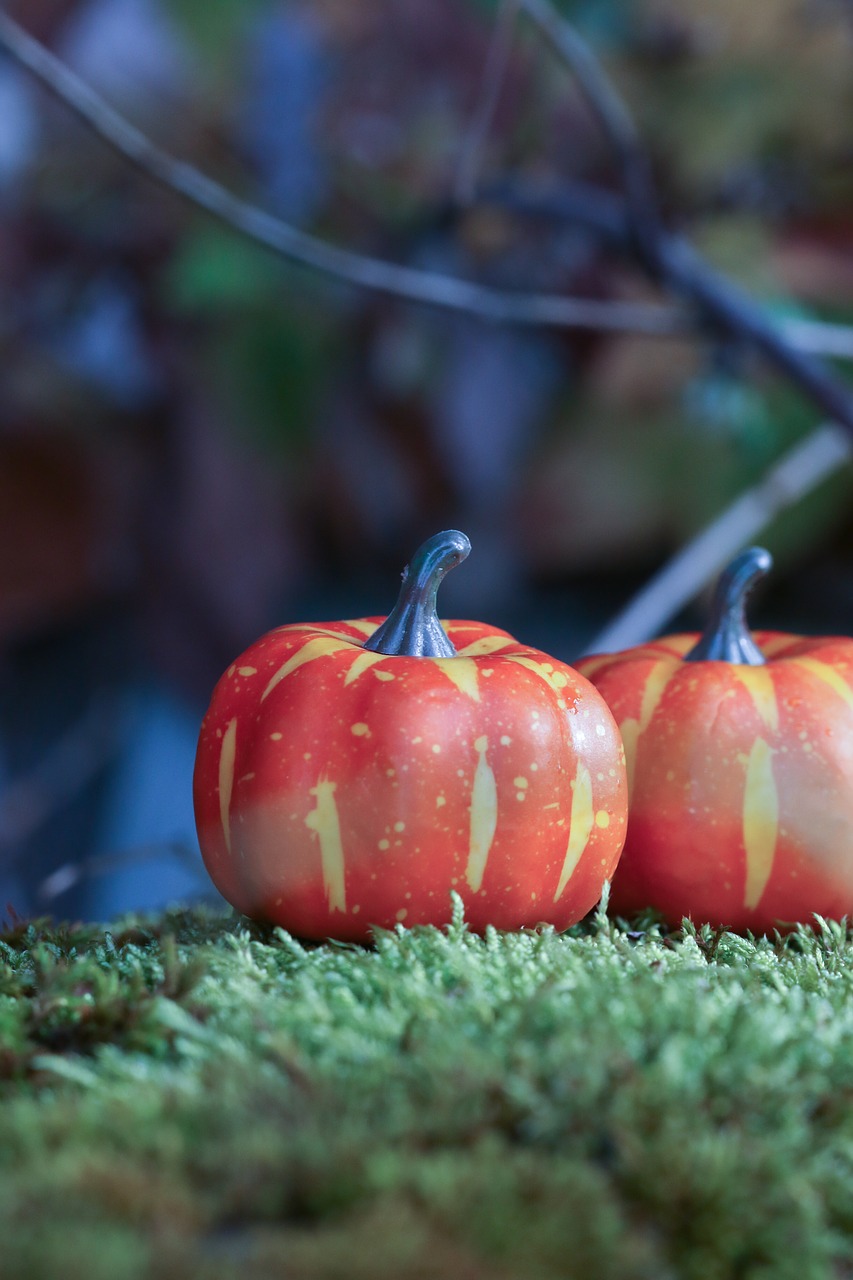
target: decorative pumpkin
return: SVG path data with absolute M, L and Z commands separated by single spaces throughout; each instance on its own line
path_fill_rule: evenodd
M 813 912 L 831 918 L 853 914 L 853 639 L 808 637 L 747 630 L 743 603 L 750 586 L 772 566 L 769 552 L 754 547 L 737 558 L 721 576 L 705 635 L 673 635 L 621 653 L 588 657 L 577 664 L 603 693 L 621 728 L 628 762 L 630 810 L 626 847 L 610 894 L 613 909 L 626 916 L 651 905 L 675 925 L 683 918 L 759 933 L 798 922 L 813 923 Z
M 406 570 L 399 600 L 389 618 L 281 626 L 261 638 L 236 660 L 217 684 L 200 733 L 194 780 L 196 819 L 203 859 L 217 888 L 237 909 L 311 939 L 367 940 L 372 926 L 443 924 L 450 920 L 454 888 L 464 901 L 468 925 L 481 932 L 488 923 L 505 930 L 548 922 L 563 930 L 583 916 L 596 902 L 620 855 L 627 821 L 625 758 L 616 724 L 598 692 L 572 668 L 520 644 L 505 631 L 468 621 L 439 622 L 434 603 L 439 582 L 470 550 L 466 536 L 449 530 L 423 544 Z

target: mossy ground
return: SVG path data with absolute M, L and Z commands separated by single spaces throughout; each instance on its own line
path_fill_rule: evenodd
M 375 947 L 302 946 L 281 932 L 203 911 L 172 911 L 156 921 L 126 921 L 109 930 L 24 923 L 3 933 L 0 948 L 0 1272 L 5 1280 L 219 1280 L 227 1278 L 541 1280 L 562 1277 L 631 1280 L 813 1280 L 853 1276 L 853 940 L 835 923 L 762 942 L 692 929 L 669 934 L 647 921 L 623 927 L 601 913 L 562 937 L 549 931 L 473 937 L 463 925 L 378 936 Z

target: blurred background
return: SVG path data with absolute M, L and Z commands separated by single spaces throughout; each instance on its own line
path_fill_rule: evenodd
M 270 625 L 387 612 L 405 559 L 423 537 L 450 525 L 468 532 L 475 552 L 442 589 L 442 613 L 485 618 L 570 661 L 657 567 L 818 421 L 819 412 L 778 377 L 726 344 L 495 327 L 336 284 L 274 258 L 133 171 L 5 57 L 0 72 L 0 912 L 98 918 L 183 898 L 214 898 L 195 845 L 190 786 L 196 735 L 213 683 L 235 655 Z M 5 8 L 151 137 L 265 209 L 338 245 L 499 287 L 637 300 L 659 299 L 639 268 L 575 224 L 520 216 L 498 198 L 461 208 L 453 200 L 463 143 L 478 102 L 497 4 L 486 0 L 21 0 Z M 578 0 L 557 4 L 591 42 L 629 102 L 649 151 L 666 218 L 774 314 L 853 322 L 853 10 L 845 0 L 705 0 Z M 563 66 L 523 24 L 479 160 L 482 186 L 556 192 L 568 178 L 619 189 L 611 151 Z M 754 621 L 812 633 L 853 631 L 853 528 L 850 475 L 838 473 L 761 536 L 777 557 L 776 581 L 755 601 Z M 671 624 L 694 625 L 698 609 Z

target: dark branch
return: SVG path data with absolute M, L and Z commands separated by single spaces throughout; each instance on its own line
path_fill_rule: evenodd
M 176 160 L 150 141 L 15 22 L 0 11 L 0 48 L 27 70 L 110 147 L 146 175 L 248 238 L 285 258 L 352 284 L 402 299 L 464 313 L 491 322 L 555 328 L 577 328 L 608 333 L 637 333 L 654 337 L 688 336 L 698 330 L 695 316 L 682 308 L 578 299 L 551 294 L 508 293 L 449 277 L 400 266 L 328 245 L 236 197 L 190 165 Z M 580 184 L 554 197 L 526 199 L 505 193 L 501 198 L 519 211 L 546 217 L 572 218 L 628 251 L 633 252 L 631 216 L 624 201 Z M 788 348 L 785 352 L 776 351 L 777 361 L 803 351 L 829 350 L 834 354 L 853 355 L 853 336 L 845 326 L 802 326 L 795 323 L 774 327 L 765 323 L 761 338 L 766 348 Z M 605 119 L 622 146 L 635 143 L 635 130 L 624 131 L 628 112 L 613 110 L 614 94 L 611 88 Z M 706 277 L 701 300 L 706 314 L 720 324 L 725 314 L 724 332 L 731 332 L 731 308 L 711 301 L 707 267 L 703 269 Z M 822 368 L 806 356 L 806 377 L 822 383 L 823 408 L 847 424 L 834 402 L 839 398 L 823 385 Z M 682 278 L 686 295 L 691 296 L 691 277 L 673 255 L 667 267 L 675 284 Z M 757 322 L 764 319 L 755 307 Z
M 503 292 L 454 278 L 402 266 L 332 246 L 243 201 L 187 163 L 178 161 L 155 145 L 6 14 L 0 12 L 0 47 L 30 72 L 111 147 L 144 173 L 253 241 L 293 261 L 350 284 L 404 299 L 472 315 L 493 322 L 670 336 L 691 331 L 690 315 L 671 307 L 578 299 L 554 295 Z
M 853 434 L 853 400 L 844 383 L 811 354 L 797 349 L 786 335 L 747 294 L 707 265 L 686 240 L 663 230 L 647 160 L 630 113 L 598 60 L 572 26 L 558 15 L 548 0 L 522 0 L 523 9 L 542 31 L 576 77 L 594 113 L 600 121 L 619 159 L 625 196 L 622 206 L 599 200 L 595 214 L 613 235 L 624 237 L 653 277 L 700 311 L 710 329 L 755 350 L 800 388 L 820 410 Z M 594 210 L 591 195 L 587 192 L 587 212 Z M 552 214 L 558 211 L 553 199 L 550 204 Z M 573 194 L 573 204 L 577 203 L 577 188 Z M 564 214 L 573 216 L 567 206 Z
M 462 205 L 470 204 L 474 198 L 480 154 L 489 132 L 507 69 L 520 0 L 502 0 L 483 72 L 483 84 L 477 108 L 462 144 L 454 188 L 455 200 Z
M 618 160 L 626 199 L 634 250 L 651 270 L 655 269 L 657 243 L 662 233 L 659 206 L 648 157 L 630 113 L 595 54 L 572 25 L 560 17 L 548 0 L 521 0 L 522 8 L 558 54 L 571 69 L 589 105 L 601 124 Z

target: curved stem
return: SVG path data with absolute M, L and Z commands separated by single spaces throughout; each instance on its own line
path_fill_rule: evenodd
M 764 665 L 766 660 L 751 636 L 745 617 L 745 605 L 746 597 L 756 581 L 765 575 L 772 566 L 772 557 L 768 551 L 759 547 L 752 547 L 742 553 L 732 561 L 719 578 L 712 603 L 710 620 L 700 640 L 685 657 L 684 661 L 693 662 L 712 660 L 755 666 Z
M 440 623 L 436 610 L 436 598 L 439 585 L 448 572 L 466 558 L 470 551 L 470 543 L 466 535 L 456 530 L 447 530 L 435 535 L 420 546 L 404 571 L 403 582 L 397 602 L 387 618 L 364 644 L 365 648 L 384 654 L 431 657 L 454 657 L 457 653 Z

